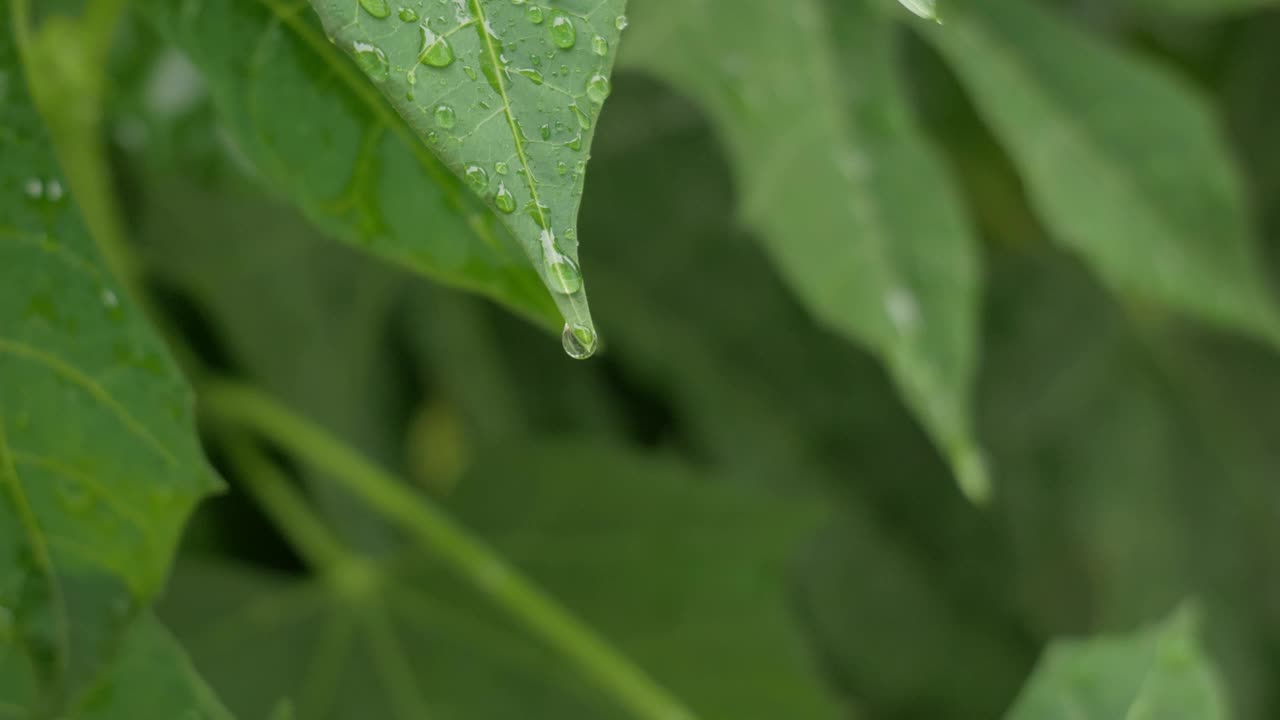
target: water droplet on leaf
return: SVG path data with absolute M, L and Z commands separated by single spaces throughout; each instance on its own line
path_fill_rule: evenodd
M 571 19 L 566 15 L 562 13 L 556 13 L 553 17 L 549 27 L 550 36 L 554 44 L 558 47 L 564 49 L 568 49 L 573 47 L 576 41 L 576 29 Z
M 503 161 L 498 161 L 495 165 L 495 171 L 500 175 L 506 175 L 509 170 L 508 164 Z
M 611 86 L 609 80 L 604 76 L 600 74 L 596 74 L 589 79 L 586 85 L 586 93 L 590 100 L 598 104 L 602 103 L 609 95 L 611 91 Z
M 526 16 L 529 21 L 534 24 L 541 24 L 544 20 L 544 13 L 541 7 L 534 5 L 530 5 L 526 12 Z
M 475 191 L 483 193 L 488 188 L 488 175 L 486 171 L 478 165 L 471 165 L 466 168 L 464 175 L 467 182 Z
M 618 15 L 615 19 L 615 28 L 620 31 L 624 30 L 628 27 L 629 23 L 628 19 L 626 15 Z
M 608 54 L 608 42 L 604 37 L 597 35 L 592 39 L 592 49 L 595 54 L 602 57 Z
M 408 23 L 415 22 L 418 18 L 417 12 L 411 8 L 405 7 L 401 7 L 398 14 L 401 21 Z
M 544 78 L 541 72 L 532 68 L 521 68 L 515 70 L 516 73 L 528 79 L 537 85 L 542 85 L 544 82 Z
M 419 54 L 419 62 L 434 67 L 441 68 L 446 67 L 454 61 L 454 51 L 445 36 L 439 36 L 425 26 L 420 26 L 422 33 L 422 48 Z
M 446 104 L 440 104 L 435 109 L 433 114 L 436 124 L 440 127 L 447 130 L 453 128 L 456 124 L 457 117 L 456 113 L 452 107 Z
M 505 186 L 505 184 L 500 183 L 497 191 L 494 197 L 495 206 L 502 212 L 508 214 L 512 213 L 516 207 L 516 202 L 514 196 Z
M 371 15 L 376 18 L 382 19 L 388 17 L 390 13 L 390 8 L 387 0 L 359 0 L 359 4 Z
M 381 49 L 370 44 L 357 41 L 353 43 L 354 56 L 358 65 L 373 81 L 380 83 L 385 82 L 389 76 L 389 62 Z

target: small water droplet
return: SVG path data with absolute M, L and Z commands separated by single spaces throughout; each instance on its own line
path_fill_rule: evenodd
M 503 161 L 498 161 L 495 165 L 495 171 L 500 175 L 504 175 L 508 174 L 509 169 L 507 163 Z
M 581 272 L 576 262 L 570 257 L 562 252 L 556 243 L 554 232 L 544 229 L 540 236 L 548 283 L 552 290 L 565 295 L 572 295 L 581 289 L 582 285 Z
M 407 7 L 401 7 L 399 10 L 398 15 L 401 21 L 408 23 L 416 22 L 418 18 L 417 12 L 411 8 Z
M 63 187 L 59 181 L 55 179 L 50 179 L 45 185 L 45 195 L 47 199 L 53 202 L 57 202 L 62 199 L 64 192 Z
M 559 175 L 564 176 L 568 171 L 568 167 L 566 163 L 561 161 L 557 163 L 557 171 Z
M 104 288 L 100 294 L 101 301 L 106 308 L 110 310 L 116 309 L 119 305 L 119 300 L 114 291 L 108 288 Z
M 628 27 L 629 23 L 628 19 L 626 15 L 618 15 L 615 19 L 615 28 L 620 31 L 624 30 Z
M 544 204 L 530 200 L 525 206 L 524 210 L 535 223 L 545 231 L 549 228 L 549 208 Z
M 434 145 L 439 143 L 439 135 L 434 131 L 429 131 L 427 137 L 429 143 Z
M 544 20 L 544 13 L 541 7 L 534 5 L 530 5 L 526 12 L 526 16 L 529 21 L 534 24 L 541 24 Z
M 447 130 L 453 128 L 456 124 L 457 117 L 456 113 L 452 107 L 446 104 L 440 104 L 435 109 L 433 113 L 436 124 L 440 127 Z
M 581 129 L 586 130 L 591 127 L 591 122 L 590 117 L 579 108 L 576 103 L 570 106 L 570 108 L 577 120 L 578 124 Z
M 536 54 L 530 54 L 530 62 L 535 66 L 541 66 L 542 62 L 542 58 Z
M 581 151 L 583 144 L 583 139 L 580 133 L 563 145 L 574 151 Z
M 32 177 L 25 182 L 24 187 L 24 191 L 27 196 L 32 199 L 38 199 L 42 197 L 44 193 L 44 183 L 38 178 Z
M 354 56 L 358 65 L 373 81 L 380 83 L 384 82 L 388 79 L 390 67 L 387 58 L 381 49 L 370 44 L 357 41 L 352 44 Z
M 486 191 L 488 186 L 488 174 L 480 165 L 469 165 L 465 171 L 465 178 L 468 184 L 475 190 L 482 193 Z
M 359 0 L 359 4 L 371 15 L 376 18 L 382 19 L 388 17 L 390 13 L 390 8 L 387 0 Z
M 422 34 L 422 48 L 419 54 L 419 61 L 423 64 L 439 68 L 448 67 L 454 60 L 454 52 L 452 47 L 444 36 L 438 36 L 426 26 L 420 26 Z
M 600 74 L 595 74 L 587 81 L 586 88 L 586 94 L 592 102 L 599 104 L 604 102 L 611 92 L 611 86 L 609 80 L 604 76 Z
M 576 41 L 576 29 L 571 19 L 565 14 L 560 12 L 556 12 L 553 17 L 549 27 L 550 36 L 554 44 L 561 49 L 568 49 L 573 47 Z
M 571 325 L 566 322 L 562 334 L 562 344 L 565 351 L 571 358 L 582 360 L 591 357 L 597 349 L 597 336 L 591 328 L 581 325 Z
M 608 42 L 603 36 L 596 35 L 592 41 L 592 49 L 595 54 L 602 57 L 607 55 L 608 51 Z
M 542 124 L 539 129 L 539 133 L 542 140 L 549 140 L 551 136 L 551 128 L 549 124 Z
M 494 197 L 494 205 L 502 212 L 508 214 L 512 213 L 516 208 L 516 202 L 512 193 L 507 189 L 503 183 L 500 183 L 497 191 Z
M 473 81 L 477 79 L 477 74 L 475 70 L 470 66 L 464 66 L 464 71 L 468 78 Z
M 579 174 L 583 174 L 585 171 L 585 161 L 581 160 L 575 161 L 574 171 Z
M 541 72 L 532 68 L 520 68 L 515 70 L 516 73 L 528 79 L 536 85 L 542 85 L 544 82 L 544 78 Z
M 523 5 L 528 1 L 526 0 L 511 0 L 512 4 L 515 5 L 520 6 L 518 5 Z

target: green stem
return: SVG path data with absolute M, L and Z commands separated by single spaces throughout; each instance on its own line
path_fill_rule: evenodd
M 242 485 L 309 566 L 324 575 L 350 564 L 354 559 L 351 553 L 335 539 L 334 535 L 312 511 L 306 501 L 277 466 L 245 436 L 225 432 L 219 442 Z
M 256 432 L 318 468 L 434 552 L 505 611 L 524 623 L 528 629 L 570 659 L 587 677 L 614 696 L 638 718 L 649 720 L 693 720 L 692 712 L 556 602 L 417 493 L 316 426 L 249 385 L 223 381 L 204 386 L 200 396 L 205 410 L 222 420 Z

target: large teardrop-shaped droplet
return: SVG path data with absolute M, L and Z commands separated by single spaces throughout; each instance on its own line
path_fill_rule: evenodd
M 390 13 L 390 8 L 387 0 L 359 0 L 359 4 L 371 15 L 376 18 L 382 19 L 388 17 Z
M 500 183 L 494 197 L 494 204 L 500 211 L 506 214 L 512 213 L 516 208 L 516 202 L 512 193 L 507 189 L 503 183 Z
M 609 95 L 611 91 L 611 86 L 608 78 L 601 74 L 595 74 L 588 81 L 585 89 L 588 97 L 593 103 L 601 104 Z
M 598 343 L 597 334 L 588 326 L 566 323 L 562 333 L 562 344 L 565 351 L 569 356 L 575 359 L 587 359 L 595 353 Z
M 384 82 L 388 79 L 390 67 L 387 58 L 381 49 L 371 44 L 360 42 L 354 42 L 352 46 L 355 59 L 360 68 L 375 82 L 380 83 Z
M 563 13 L 557 12 L 553 17 L 549 27 L 549 33 L 554 44 L 561 49 L 568 49 L 573 47 L 576 41 L 576 29 L 570 17 Z
M 439 68 L 448 67 L 454 60 L 454 51 L 445 36 L 438 36 L 425 25 L 420 26 L 422 34 L 422 43 L 419 55 L 419 61 L 423 64 Z

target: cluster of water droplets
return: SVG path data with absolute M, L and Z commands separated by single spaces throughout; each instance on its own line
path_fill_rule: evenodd
M 536 139 L 526 135 L 517 118 L 511 118 L 518 145 L 539 140 L 579 153 L 585 145 L 583 133 L 591 129 L 596 116 L 612 90 L 601 59 L 600 69 L 566 88 L 563 82 L 573 76 L 567 63 L 555 64 L 556 55 L 583 45 L 586 51 L 600 59 L 609 57 L 610 40 L 592 31 L 590 22 L 555 7 L 548 8 L 528 0 L 510 0 L 511 4 L 522 8 L 517 17 L 543 32 L 544 49 L 529 53 L 527 66 L 515 67 L 509 58 L 519 46 L 514 42 L 505 45 L 486 17 L 480 17 L 478 30 L 487 36 L 477 60 L 479 70 L 464 62 L 461 70 L 474 82 L 482 73 L 495 94 L 506 101 L 512 81 L 519 78 L 541 87 L 553 78 L 562 78 L 557 90 L 574 95 L 564 107 L 569 112 L 564 120 L 552 120 L 538 126 Z M 536 200 L 539 181 L 524 163 L 524 152 L 518 152 L 503 162 L 466 162 L 461 169 L 464 183 L 503 215 L 513 215 L 519 207 L 518 192 L 522 184 L 532 198 L 525 203 L 525 211 L 540 229 L 537 244 L 543 278 L 549 290 L 570 298 L 583 292 L 582 274 L 576 261 L 560 246 L 548 206 Z M 446 69 L 460 60 L 451 37 L 461 29 L 477 25 L 466 0 L 438 0 L 442 7 L 454 6 L 455 24 L 443 15 L 409 7 L 393 8 L 387 0 L 357 0 L 364 13 L 377 20 L 390 20 L 393 15 L 403 24 L 415 24 L 421 37 L 415 63 L 405 71 L 406 99 L 413 101 L 419 67 Z M 467 128 L 455 106 L 444 98 L 423 107 L 428 123 L 426 140 L 433 145 L 465 139 Z M 388 83 L 393 68 L 385 51 L 372 41 L 353 41 L 350 49 L 358 65 L 376 84 Z M 597 337 L 589 326 L 571 322 L 564 327 L 563 341 L 566 352 L 576 358 L 588 357 L 597 349 Z M 556 175 L 580 182 L 585 170 L 586 160 L 567 158 L 554 163 Z M 492 113 L 494 98 L 480 99 L 475 107 Z M 613 18 L 614 29 L 621 31 L 629 24 L 624 14 Z M 564 239 L 575 240 L 572 227 L 561 229 Z M 508 162 L 516 164 L 515 177 L 509 176 Z M 439 75 L 439 86 L 448 86 L 447 76 Z M 522 20 L 507 18 L 507 29 Z M 547 112 L 540 101 L 537 110 Z

